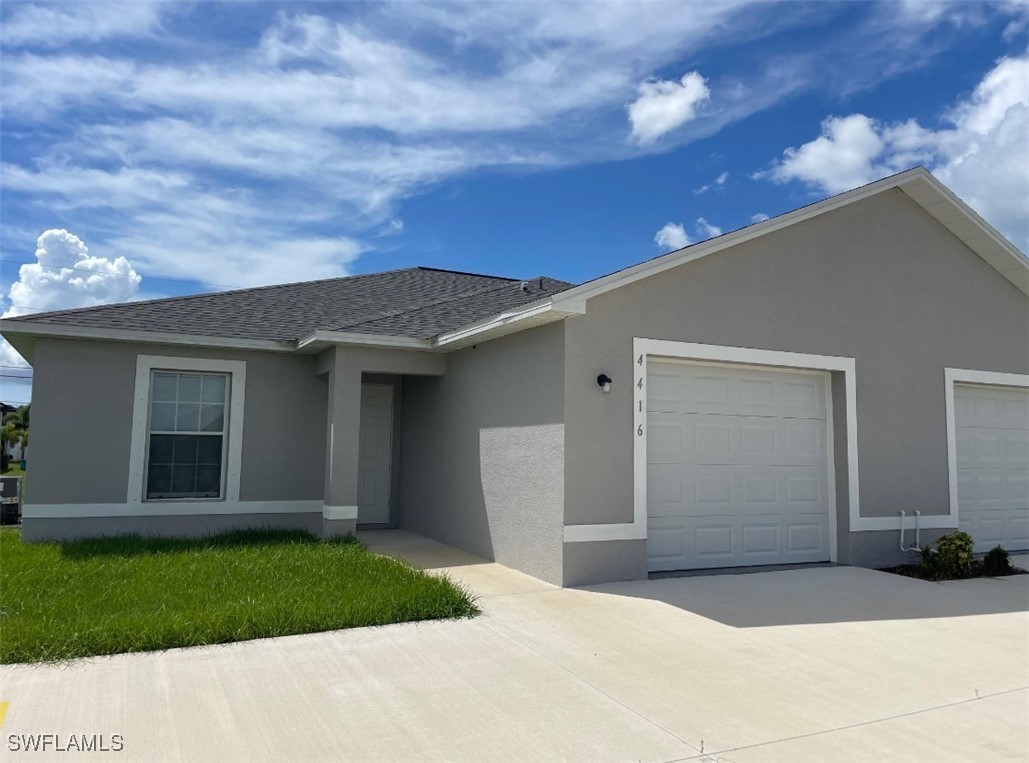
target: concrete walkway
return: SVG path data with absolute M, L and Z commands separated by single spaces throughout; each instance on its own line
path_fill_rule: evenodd
M 441 569 L 477 593 L 486 614 L 474 620 L 410 624 L 265 640 L 232 645 L 87 660 L 58 666 L 0 668 L 0 699 L 11 702 L 2 733 L 2 760 L 68 760 L 74 754 L 9 753 L 11 733 L 123 734 L 122 753 L 88 753 L 89 759 L 146 760 L 480 760 L 941 761 L 1029 760 L 1029 576 L 935 584 L 848 567 L 648 581 L 563 590 L 455 549 L 398 531 L 366 533 L 368 545 L 429 569 Z

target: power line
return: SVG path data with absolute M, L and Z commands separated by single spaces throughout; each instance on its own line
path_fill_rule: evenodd
M 132 278 L 136 276 L 148 279 L 191 284 L 229 289 L 246 288 L 241 286 L 210 283 L 198 280 L 177 278 L 144 274 L 136 272 L 135 276 L 123 273 L 109 273 L 74 267 L 68 268 L 45 265 L 37 262 L 25 261 L 7 258 L 0 258 L 0 262 L 4 262 L 21 265 L 34 265 L 41 268 L 60 271 L 70 270 L 106 276 Z

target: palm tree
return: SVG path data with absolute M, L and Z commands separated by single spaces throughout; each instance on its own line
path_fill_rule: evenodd
M 6 462 L 7 450 L 10 443 L 19 443 L 22 447 L 22 460 L 26 460 L 26 451 L 28 446 L 29 434 L 30 404 L 26 404 L 13 411 L 4 414 L 0 431 L 0 438 Z

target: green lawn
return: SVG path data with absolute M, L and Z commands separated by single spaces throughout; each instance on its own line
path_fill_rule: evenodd
M 21 469 L 19 462 L 11 461 L 9 465 L 9 468 L 0 472 L 0 476 L 25 476 L 25 471 Z
M 208 644 L 409 621 L 474 616 L 479 610 L 469 595 L 447 579 L 429 575 L 393 559 L 373 554 L 353 538 L 325 542 L 299 531 L 240 531 L 202 539 L 145 539 L 133 536 L 60 543 L 21 544 L 17 528 L 0 529 L 0 663 L 48 661 L 77 657 Z

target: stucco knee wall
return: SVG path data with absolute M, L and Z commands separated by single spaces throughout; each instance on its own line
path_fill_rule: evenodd
M 560 323 L 529 330 L 448 355 L 446 376 L 403 378 L 404 414 L 402 422 L 400 527 L 459 547 L 553 583 L 562 583 L 562 530 L 564 510 L 564 374 L 564 327 Z
M 36 345 L 34 362 L 32 441 L 28 454 L 32 476 L 26 483 L 26 502 L 33 505 L 126 503 L 137 356 L 188 357 L 243 361 L 247 364 L 240 485 L 240 501 L 286 501 L 322 499 L 325 458 L 326 380 L 315 376 L 315 357 L 255 352 L 75 340 L 39 339 Z

